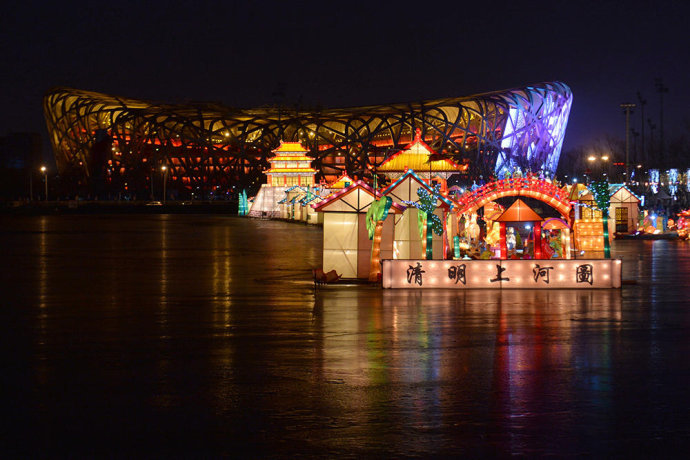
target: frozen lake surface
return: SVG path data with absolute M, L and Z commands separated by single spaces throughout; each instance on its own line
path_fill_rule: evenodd
M 399 291 L 359 285 L 313 288 L 310 269 L 321 264 L 322 229 L 296 224 L 218 216 L 179 215 L 1 216 L 3 382 L 4 456 L 181 456 L 318 457 L 541 456 L 617 456 L 684 457 L 690 444 L 690 243 L 671 241 L 616 241 L 612 255 L 623 258 L 623 279 L 637 281 L 618 290 L 535 291 Z

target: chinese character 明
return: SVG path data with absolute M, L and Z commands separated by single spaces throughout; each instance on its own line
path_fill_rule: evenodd
M 536 266 L 533 270 L 535 284 L 537 282 L 539 278 L 543 278 L 545 283 L 549 285 L 549 278 L 550 270 L 554 269 L 552 268 L 554 267 L 542 267 L 538 264 L 536 264 Z
M 417 264 L 414 268 L 411 264 L 407 270 L 407 280 L 410 285 L 414 278 L 414 282 L 422 287 L 422 274 L 426 272 L 422 268 L 421 263 L 417 262 Z
M 588 283 L 592 286 L 593 280 L 593 265 L 589 264 L 578 265 L 576 271 L 576 283 Z
M 507 269 L 498 264 L 496 264 L 497 272 L 496 278 L 490 280 L 490 282 L 503 281 L 508 281 L 511 279 L 509 278 L 505 278 L 501 277 L 502 273 Z
M 466 283 L 466 264 L 462 264 L 457 266 L 451 266 L 448 270 L 448 276 L 451 280 L 455 280 L 455 285 L 460 281 L 464 286 Z

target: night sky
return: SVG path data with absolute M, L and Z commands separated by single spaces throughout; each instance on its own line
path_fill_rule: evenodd
M 131 2 L 113 2 L 19 2 L 5 5 L 0 20 L 3 101 L 0 133 L 34 131 L 47 136 L 41 105 L 42 97 L 51 86 L 66 86 L 123 96 L 164 102 L 213 101 L 242 108 L 273 104 L 338 107 L 414 101 L 467 95 L 510 88 L 543 81 L 559 80 L 569 85 L 575 97 L 563 149 L 571 149 L 606 135 L 624 138 L 625 120 L 620 103 L 637 101 L 638 90 L 647 101 L 644 115 L 659 127 L 659 95 L 655 89 L 654 78 L 661 78 L 668 91 L 664 96 L 664 129 L 666 141 L 690 131 L 688 76 L 690 69 L 690 7 L 684 2 L 592 2 L 554 1 L 543 4 L 474 2 L 474 7 L 458 2 L 419 2 L 415 7 L 406 2 L 239 2 Z M 630 117 L 639 131 L 640 110 Z

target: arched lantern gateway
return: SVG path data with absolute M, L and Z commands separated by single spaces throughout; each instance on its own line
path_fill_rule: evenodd
M 512 178 L 494 181 L 463 195 L 458 198 L 457 216 L 470 215 L 477 212 L 481 208 L 492 202 L 504 197 L 529 197 L 541 201 L 556 210 L 562 217 L 561 221 L 567 225 L 572 205 L 566 192 L 551 182 L 533 177 L 525 177 L 523 178 Z M 542 218 L 538 215 L 519 199 L 509 209 L 505 211 L 501 217 L 495 220 L 501 224 L 500 232 L 501 250 L 500 255 L 501 259 L 507 258 L 506 239 L 506 223 L 519 221 L 534 223 L 535 245 L 535 258 L 541 258 L 539 242 Z M 515 217 L 521 214 L 521 210 L 525 211 L 523 217 Z M 569 257 L 569 251 L 566 251 Z
M 461 196 L 457 199 L 458 205 L 457 210 L 458 214 L 472 214 L 487 204 L 503 197 L 513 196 L 518 197 L 522 196 L 534 198 L 547 204 L 559 212 L 567 222 L 572 205 L 566 192 L 551 182 L 532 177 L 514 178 L 494 181 Z

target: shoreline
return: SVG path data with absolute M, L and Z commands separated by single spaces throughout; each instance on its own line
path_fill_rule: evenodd
M 214 214 L 237 215 L 238 207 L 237 202 L 229 201 L 168 201 L 164 204 L 157 201 L 104 201 L 59 200 L 55 201 L 42 201 L 22 202 L 16 201 L 4 202 L 0 204 L 0 214 L 9 215 L 43 215 L 66 214 L 189 214 Z

